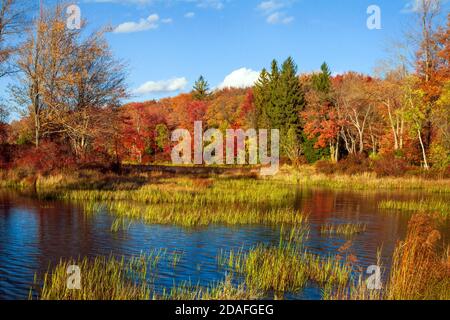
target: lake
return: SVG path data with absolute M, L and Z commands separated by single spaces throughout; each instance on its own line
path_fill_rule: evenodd
M 213 225 L 202 228 L 185 228 L 174 226 L 149 225 L 133 221 L 127 229 L 111 232 L 111 226 L 115 219 L 112 215 L 104 211 L 94 215 L 85 214 L 80 204 L 64 201 L 43 201 L 11 191 L 0 190 L 0 299 L 27 299 L 36 274 L 42 275 L 63 258 L 89 257 L 114 255 L 129 256 L 160 249 L 166 250 L 170 254 L 181 254 L 181 258 L 175 268 L 163 263 L 154 281 L 155 287 L 161 290 L 186 281 L 204 286 L 224 279 L 226 271 L 218 266 L 217 257 L 220 252 L 241 249 L 246 250 L 260 243 L 278 245 L 280 238 L 280 227 L 256 225 L 232 226 Z M 415 192 L 354 192 L 319 189 L 299 189 L 294 206 L 310 214 L 310 236 L 304 245 L 312 252 L 324 255 L 334 255 L 350 238 L 342 236 L 326 236 L 321 234 L 320 229 L 323 224 L 354 223 L 358 222 L 367 224 L 366 231 L 352 237 L 351 253 L 357 257 L 357 264 L 363 268 L 376 264 L 377 249 L 382 247 L 383 266 L 388 268 L 395 244 L 405 236 L 410 214 L 396 211 L 378 209 L 378 203 L 383 200 L 418 200 L 431 196 Z M 287 299 L 321 299 L 321 289 L 311 283 L 301 293 L 286 295 Z M 447 243 L 450 236 L 450 225 L 448 221 L 442 227 L 443 241 Z

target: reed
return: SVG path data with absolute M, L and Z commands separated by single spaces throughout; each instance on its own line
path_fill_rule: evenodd
M 412 217 L 408 225 L 408 232 L 405 240 L 398 243 L 393 255 L 391 270 L 386 282 L 381 290 L 372 290 L 368 289 L 365 281 L 360 277 L 358 282 L 348 288 L 343 286 L 334 291 L 328 288 L 324 293 L 324 299 L 353 300 L 450 300 L 450 246 L 444 250 L 439 246 L 441 236 L 437 228 L 436 217 L 425 214 L 417 214 Z
M 334 224 L 330 224 L 322 225 L 321 228 L 321 234 L 330 235 L 339 235 L 350 236 L 354 235 L 359 234 L 366 231 L 367 225 L 362 223 L 351 223 L 347 224 L 340 224 L 336 225 Z
M 163 300 L 253 300 L 261 298 L 263 296 L 262 292 L 248 287 L 243 283 L 236 286 L 233 283 L 233 277 L 227 274 L 224 280 L 216 283 L 214 283 L 207 287 L 202 287 L 198 285 L 193 286 L 190 282 L 185 282 L 177 286 L 174 285 L 167 293 L 166 289 L 161 296 L 154 295 L 154 299 Z
M 149 204 L 158 204 L 175 203 L 201 207 L 208 204 L 238 204 L 243 203 L 265 205 L 282 205 L 294 199 L 296 195 L 296 189 L 285 183 L 242 179 L 236 180 L 219 178 L 207 187 L 199 187 L 198 182 L 194 179 L 177 178 L 164 180 L 157 184 L 147 184 L 138 189 L 132 190 L 53 190 L 47 191 L 47 197 L 84 201 L 134 201 Z
M 343 263 L 336 257 L 329 256 L 325 257 L 313 254 L 303 249 L 301 244 L 293 242 L 284 242 L 281 239 L 278 247 L 259 245 L 245 253 L 243 250 L 231 251 L 228 254 L 221 252 L 218 257 L 219 266 L 220 265 L 243 276 L 248 287 L 265 292 L 274 292 L 278 295 L 288 292 L 294 293 L 303 289 L 308 282 L 313 282 L 323 286 L 327 285 L 332 286 L 346 286 L 350 281 L 352 269 L 350 265 Z
M 450 214 L 450 203 L 443 201 L 430 199 L 432 200 L 410 201 L 396 201 L 390 200 L 386 201 L 382 201 L 378 204 L 380 209 L 391 209 L 403 211 L 428 212 L 439 213 L 447 218 Z
M 378 190 L 415 190 L 427 193 L 445 194 L 450 193 L 450 179 L 437 179 L 431 180 L 418 177 L 378 177 L 373 173 L 364 173 L 352 175 L 327 175 L 315 172 L 314 168 L 308 166 L 304 166 L 296 170 L 289 168 L 282 168 L 281 173 L 273 179 L 282 180 L 288 183 L 298 183 L 304 186 L 317 187 L 321 187 L 333 189 L 352 190 Z
M 107 206 L 110 212 L 117 216 L 129 219 L 139 220 L 149 224 L 172 225 L 178 225 L 186 227 L 190 227 L 207 226 L 211 224 L 234 225 L 262 224 L 265 225 L 278 225 L 282 224 L 293 225 L 299 225 L 306 224 L 308 220 L 308 214 L 294 209 L 290 207 L 284 208 L 267 209 L 263 207 L 250 205 L 228 206 L 196 206 L 198 205 L 187 206 L 180 204 L 150 205 L 144 205 L 137 203 L 120 202 L 116 201 L 108 204 Z
M 118 259 L 112 256 L 108 258 L 104 257 L 97 257 L 93 260 L 88 259 L 61 261 L 52 272 L 44 275 L 43 285 L 39 293 L 38 298 L 42 300 L 146 300 L 150 298 L 150 289 L 144 280 L 147 273 L 147 258 L 137 259 L 127 264 L 124 258 Z M 80 290 L 71 290 L 67 285 L 67 268 L 72 265 L 76 265 L 80 267 L 82 273 Z
M 441 238 L 439 231 L 437 231 L 434 217 L 424 214 L 420 214 L 412 217 L 408 225 L 408 233 L 406 239 L 398 245 L 394 253 L 391 272 L 386 295 L 386 299 L 401 300 L 450 300 L 450 261 L 448 257 L 449 248 L 442 254 L 439 253 L 438 243 Z
M 41 300 L 162 300 L 248 300 L 262 298 L 261 292 L 247 287 L 244 283 L 234 286 L 232 277 L 227 275 L 224 280 L 204 287 L 198 285 L 194 286 L 187 282 L 175 285 L 169 290 L 164 289 L 162 294 L 157 293 L 153 286 L 148 282 L 147 278 L 151 272 L 155 270 L 167 251 L 161 250 L 147 255 L 132 257 L 128 260 L 112 257 L 97 257 L 92 260 L 88 259 L 60 261 L 53 271 L 45 274 L 42 286 L 38 293 L 37 298 Z M 82 273 L 80 290 L 69 289 L 67 285 L 67 268 L 72 265 L 76 265 L 80 267 Z M 34 291 L 30 290 L 30 300 L 33 296 Z M 36 276 L 34 285 L 38 286 Z
M 115 218 L 111 226 L 111 232 L 116 233 L 122 230 L 122 231 L 126 231 L 130 228 L 131 224 L 131 221 L 126 221 L 128 220 L 122 217 L 118 217 L 120 218 Z

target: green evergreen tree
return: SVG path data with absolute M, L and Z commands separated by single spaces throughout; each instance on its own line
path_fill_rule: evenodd
M 319 92 L 325 94 L 323 95 L 327 95 L 330 93 L 331 87 L 331 71 L 325 61 L 321 66 L 321 73 L 315 74 L 312 77 L 312 84 L 314 89 Z
M 294 129 L 299 137 L 301 137 L 302 129 L 302 125 L 300 117 L 300 113 L 305 109 L 305 100 L 304 93 L 301 87 L 297 73 L 297 67 L 291 56 L 283 63 L 280 76 L 277 96 L 278 108 L 277 112 L 281 114 L 280 124 L 281 134 L 281 139 L 286 139 L 289 130 Z
M 200 76 L 198 80 L 195 83 L 193 89 L 193 96 L 195 100 L 204 100 L 209 97 L 210 94 L 209 89 L 209 85 L 207 81 L 205 80 L 203 76 Z
M 291 56 L 283 63 L 281 71 L 276 60 L 272 61 L 270 75 L 265 68 L 261 73 L 260 77 L 255 86 L 254 94 L 256 107 L 260 116 L 258 122 L 261 127 L 269 129 L 280 129 L 281 149 L 283 155 L 292 155 L 297 154 L 301 150 L 302 132 L 302 124 L 300 118 L 300 112 L 304 110 L 305 104 L 304 94 L 297 76 L 297 67 Z
M 255 84 L 254 91 L 254 100 L 256 111 L 257 123 L 260 128 L 266 128 L 270 125 L 270 121 L 268 117 L 268 107 L 270 103 L 271 98 L 270 85 L 270 76 L 265 67 L 261 72 L 258 80 Z
M 278 62 L 274 59 L 271 64 L 270 83 L 269 87 L 270 97 L 270 101 L 267 106 L 267 110 L 269 122 L 269 126 L 273 129 L 280 129 L 283 122 L 283 116 L 282 111 L 283 107 L 280 100 L 280 72 Z

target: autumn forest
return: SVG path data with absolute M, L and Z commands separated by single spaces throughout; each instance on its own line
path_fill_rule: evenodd
M 450 163 L 449 110 L 449 31 L 450 25 L 434 26 L 432 7 L 422 11 L 423 23 L 413 62 L 400 49 L 393 63 L 384 62 L 377 76 L 348 72 L 334 76 L 325 62 L 318 73 L 297 75 L 297 65 L 291 57 L 279 64 L 275 59 L 261 73 L 254 88 L 211 90 L 205 78 L 200 77 L 192 92 L 170 98 L 139 103 L 123 103 L 129 96 L 126 86 L 126 66 L 115 59 L 104 37 L 105 30 L 100 30 L 86 37 L 76 31 L 65 29 L 65 17 L 62 7 L 48 8 L 40 19 L 27 26 L 25 39 L 15 51 L 10 47 L 2 48 L 2 73 L 17 72 L 18 81 L 8 88 L 13 99 L 3 103 L 1 111 L 1 152 L 0 165 L 4 168 L 27 168 L 32 171 L 46 171 L 92 163 L 106 165 L 125 162 L 144 164 L 170 161 L 170 132 L 176 128 L 192 128 L 194 121 L 203 121 L 206 126 L 224 130 L 228 128 L 277 128 L 281 130 L 281 151 L 285 160 L 295 164 L 328 161 L 334 163 L 348 158 L 360 165 L 367 158 L 401 166 L 396 171 L 401 171 L 407 166 L 445 170 Z M 21 33 L 20 16 L 8 11 L 7 5 L 3 13 L 9 23 L 2 25 L 4 37 Z M 5 122 L 7 113 L 15 108 L 20 110 L 21 118 L 10 123 Z

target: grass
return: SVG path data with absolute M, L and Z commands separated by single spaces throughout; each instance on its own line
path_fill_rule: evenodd
M 444 216 L 450 216 L 450 203 L 438 200 L 432 200 L 410 201 L 395 201 L 389 200 L 387 201 L 382 201 L 378 204 L 380 209 L 391 209 L 404 211 L 423 212 L 430 212 L 439 213 Z
M 148 224 L 173 225 L 178 225 L 186 227 L 190 227 L 207 226 L 212 224 L 233 225 L 246 225 L 251 224 L 276 225 L 283 224 L 300 225 L 307 222 L 308 215 L 291 207 L 274 209 L 268 209 L 250 205 L 232 206 L 188 206 L 180 204 L 150 205 L 142 205 L 134 203 L 118 202 L 111 202 L 107 206 L 110 212 L 117 216 L 129 219 L 138 220 Z
M 348 224 L 337 224 L 339 225 L 332 224 L 321 225 L 321 234 L 326 235 L 339 235 L 350 236 L 354 235 L 359 234 L 366 231 L 367 226 L 366 224 L 358 223 L 350 223 Z
M 443 194 L 450 193 L 450 179 L 437 179 L 431 180 L 418 177 L 378 177 L 373 173 L 365 173 L 353 175 L 327 175 L 316 172 L 313 166 L 303 166 L 296 171 L 288 167 L 282 168 L 281 173 L 274 179 L 283 180 L 289 183 L 297 183 L 303 186 L 314 187 L 318 187 L 341 190 L 361 190 L 368 191 L 395 190 L 404 191 L 409 190 L 414 191 L 414 190 L 426 193 L 432 193 Z
M 131 225 L 131 222 L 127 222 L 125 218 L 119 217 L 114 220 L 111 226 L 111 232 L 115 233 L 121 231 L 119 230 L 123 230 L 125 231 L 129 229 Z
M 144 281 L 147 273 L 147 264 L 149 260 L 143 256 L 127 264 L 124 258 L 120 259 L 112 257 L 96 257 L 93 261 L 86 258 L 77 261 L 73 260 L 61 261 L 52 272 L 44 275 L 43 285 L 39 293 L 39 300 L 149 300 L 151 293 L 148 286 Z M 81 271 L 81 290 L 72 290 L 68 288 L 67 283 L 68 277 L 66 271 L 70 265 L 76 265 L 80 267 Z M 141 284 L 137 284 L 136 280 L 141 280 Z
M 217 258 L 219 265 L 239 274 L 244 277 L 246 285 L 254 290 L 265 292 L 265 293 L 274 292 L 277 297 L 282 296 L 285 292 L 296 293 L 302 290 L 308 282 L 313 282 L 320 285 L 343 286 L 347 285 L 350 281 L 352 269 L 351 265 L 343 262 L 339 259 L 331 256 L 325 257 L 310 253 L 303 248 L 302 241 L 304 234 L 303 232 L 290 231 L 288 241 L 282 236 L 278 247 L 262 245 L 258 245 L 247 252 L 240 250 L 227 253 L 221 252 Z M 296 235 L 301 234 L 300 239 Z
M 43 284 L 37 293 L 37 299 L 42 300 L 160 300 L 244 300 L 261 298 L 261 293 L 255 290 L 247 288 L 245 284 L 233 285 L 231 276 L 226 276 L 224 281 L 214 283 L 207 287 L 194 286 L 186 282 L 167 290 L 163 290 L 162 294 L 157 293 L 147 279 L 150 270 L 155 269 L 165 251 L 161 251 L 150 254 L 133 257 L 127 261 L 123 258 L 119 259 L 112 256 L 108 257 L 97 257 L 93 260 L 85 258 L 77 260 L 61 261 L 52 271 L 45 274 Z M 67 282 L 68 277 L 67 273 L 68 267 L 73 265 L 79 266 L 81 271 L 81 285 L 79 290 L 68 289 Z M 175 267 L 177 257 L 174 256 L 173 265 Z M 32 297 L 33 290 L 29 296 Z
M 50 198 L 75 200 L 112 201 L 132 201 L 141 202 L 149 204 L 159 204 L 172 203 L 185 204 L 198 207 L 210 204 L 234 204 L 245 203 L 273 205 L 281 205 L 296 197 L 296 190 L 291 186 L 284 183 L 263 181 L 250 179 L 245 180 L 241 179 L 232 179 L 216 178 L 211 184 L 206 186 L 200 183 L 197 179 L 177 178 L 160 180 L 158 183 L 147 184 L 137 189 L 131 190 L 84 190 L 80 189 L 74 190 L 50 190 L 41 193 L 41 197 Z
M 241 188 L 246 186 L 258 188 L 258 193 L 251 195 L 252 190 L 246 189 L 247 196 L 254 199 L 263 191 L 269 200 L 279 199 L 280 193 L 274 186 L 287 185 L 300 185 L 304 187 L 322 187 L 334 189 L 355 190 L 416 190 L 428 193 L 450 193 L 450 179 L 426 179 L 418 177 L 378 177 L 373 173 L 367 173 L 352 175 L 326 175 L 317 172 L 314 167 L 305 165 L 295 169 L 289 166 L 282 166 L 279 175 L 259 180 L 245 174 L 245 167 L 240 176 L 223 176 L 211 174 L 206 178 L 200 178 L 194 175 L 172 175 L 155 172 L 123 175 L 105 174 L 92 170 L 79 170 L 75 172 L 66 172 L 43 176 L 20 170 L 0 171 L 0 187 L 25 188 L 36 181 L 36 186 L 41 195 L 57 196 L 64 191 L 83 190 L 122 191 L 143 190 L 130 194 L 80 194 L 75 197 L 89 198 L 96 197 L 105 200 L 122 200 L 139 199 L 165 201 L 167 195 L 164 191 L 172 191 L 174 187 L 185 187 L 186 191 L 190 190 L 198 193 L 206 188 L 201 184 L 196 186 L 195 183 L 209 181 L 213 184 L 212 189 L 224 188 L 235 186 Z M 162 192 L 154 197 L 148 198 L 148 192 L 152 193 L 160 187 Z M 228 196 L 224 201 L 238 201 L 239 197 Z M 291 193 L 292 187 L 284 188 L 283 192 Z M 276 191 L 272 198 L 271 191 Z M 233 189 L 228 189 L 230 195 Z M 215 186 L 218 180 L 220 185 Z M 239 192 L 240 196 L 245 190 Z M 210 187 L 208 182 L 205 187 Z
M 342 286 L 335 291 L 328 291 L 325 295 L 325 299 L 357 300 L 450 300 L 450 247 L 443 249 L 440 245 L 441 236 L 437 228 L 437 217 L 425 214 L 418 214 L 413 216 L 408 225 L 408 232 L 405 240 L 398 243 L 392 258 L 392 267 L 386 283 L 381 290 L 369 290 L 362 278 L 354 285 L 349 288 Z
M 198 285 L 193 285 L 188 282 L 185 282 L 177 286 L 172 287 L 169 292 L 164 291 L 162 295 L 153 297 L 156 299 L 161 300 L 254 300 L 262 297 L 263 296 L 262 292 L 248 287 L 244 283 L 237 285 L 233 285 L 233 279 L 231 275 L 227 275 L 224 280 L 210 285 L 209 287 L 202 287 Z

